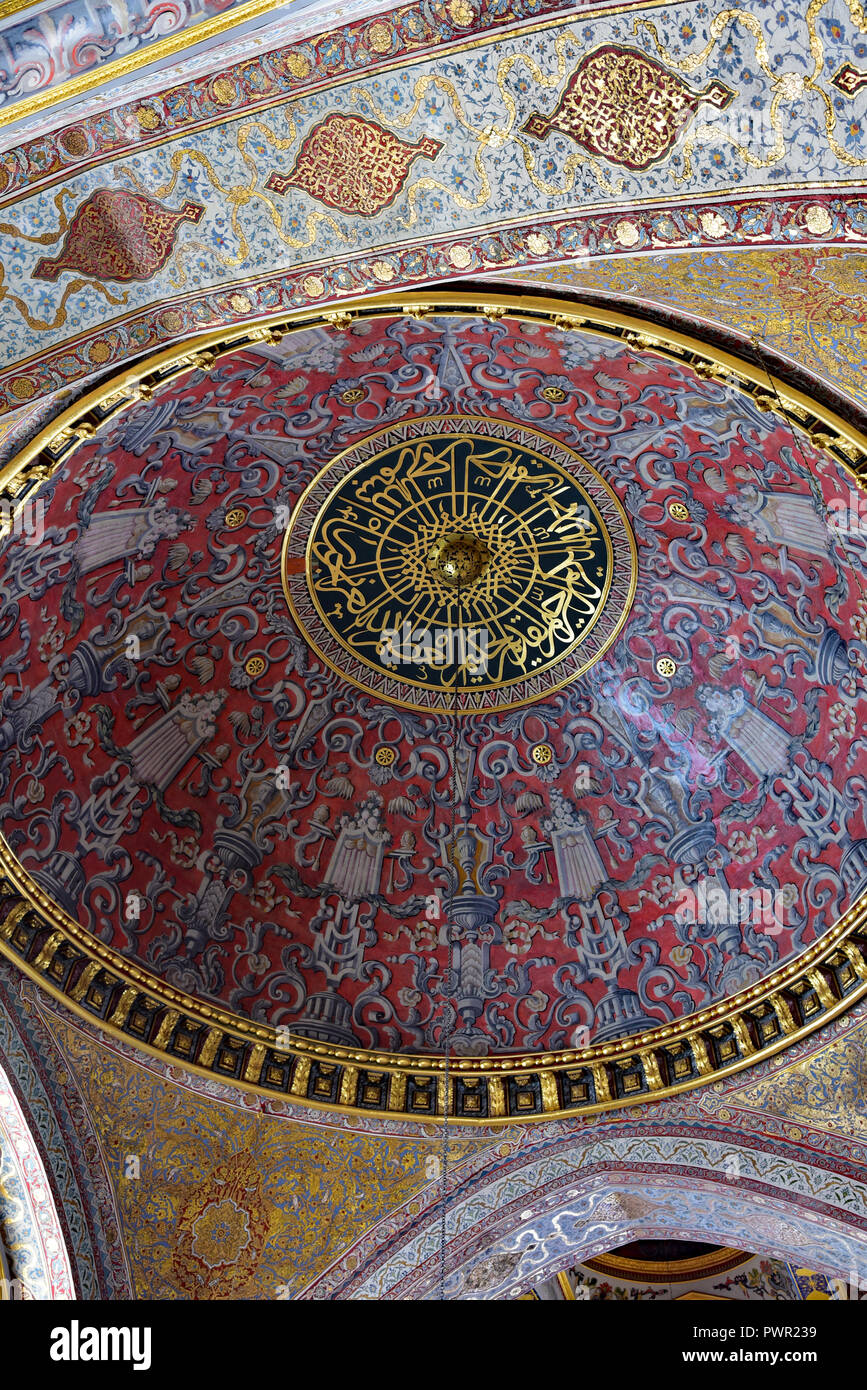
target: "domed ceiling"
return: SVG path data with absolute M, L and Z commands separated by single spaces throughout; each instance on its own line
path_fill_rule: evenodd
M 235 1020 L 327 1044 L 405 1054 L 451 1052 L 468 1058 L 591 1047 L 677 1025 L 745 990 L 772 985 L 855 904 L 867 883 L 862 717 L 867 628 L 863 534 L 843 523 L 856 484 L 814 431 L 792 430 L 772 392 L 747 394 L 744 379 L 580 327 L 435 305 L 427 311 L 361 313 L 226 351 L 210 372 L 185 373 L 96 431 L 42 487 L 44 544 L 13 534 L 2 557 L 0 768 L 7 871 L 58 928 L 90 941 L 95 960 L 125 964 L 127 980 L 180 1007 L 191 998 Z M 856 954 L 813 974 L 807 992 L 827 1006 Z M 783 1032 L 800 1028 L 802 991 L 791 994 Z

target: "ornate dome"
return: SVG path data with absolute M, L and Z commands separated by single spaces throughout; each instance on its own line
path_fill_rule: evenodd
M 415 312 L 379 308 L 232 347 L 207 372 L 181 373 L 83 439 L 39 491 L 44 544 L 13 533 L 3 553 L 2 831 L 14 882 L 97 961 L 109 964 L 129 986 L 121 1022 L 145 1012 L 146 1042 L 164 1045 L 186 1007 L 260 1040 L 288 1039 L 407 1056 L 451 1050 L 468 1059 L 619 1044 L 641 1051 L 648 1039 L 689 1034 L 695 1016 L 728 1018 L 730 997 L 758 999 L 753 1018 L 728 1027 L 743 1049 L 711 1059 L 722 1066 L 798 1030 L 801 984 L 777 1014 L 765 1000 L 796 980 L 867 884 L 867 843 L 854 702 L 864 690 L 866 598 L 859 575 L 864 539 L 834 523 L 851 486 L 841 460 L 845 437 L 793 429 L 778 401 L 746 374 L 591 323 L 583 327 L 518 309 L 484 314 L 447 304 Z M 815 975 L 806 992 L 826 1007 L 844 994 L 845 955 Z M 708 1071 L 691 1055 L 692 1072 L 645 1070 L 645 1085 L 672 1084 Z

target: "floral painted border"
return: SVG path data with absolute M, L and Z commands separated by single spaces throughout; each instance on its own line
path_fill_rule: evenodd
M 187 83 L 73 122 L 0 154 L 0 207 L 16 199 L 12 196 L 130 150 L 138 151 L 240 114 L 249 116 L 273 104 L 315 91 L 345 76 L 355 77 L 401 61 L 441 52 L 446 47 L 567 11 L 567 18 L 574 16 L 576 7 L 561 0 L 435 0 L 427 4 L 409 3 L 384 14 L 364 17 L 342 28 L 326 31 L 269 53 L 259 53 L 216 74 L 208 73 Z M 625 4 L 579 5 L 589 19 L 596 13 L 646 9 L 645 0 L 630 0 Z M 658 4 L 675 3 L 671 0 L 657 0 Z
M 0 414 L 141 354 L 206 331 L 237 325 L 265 316 L 320 307 L 391 288 L 416 286 L 451 279 L 533 268 L 574 259 L 681 250 L 821 244 L 867 246 L 867 184 L 847 194 L 810 194 L 752 197 L 673 208 L 666 204 L 572 215 L 533 224 L 502 227 L 493 233 L 456 237 L 302 267 L 282 275 L 232 282 L 223 287 L 186 295 L 105 323 L 43 355 L 0 371 Z

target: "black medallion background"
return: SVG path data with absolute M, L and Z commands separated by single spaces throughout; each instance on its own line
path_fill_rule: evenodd
M 565 662 L 583 646 L 605 610 L 618 571 L 618 619 L 624 615 L 623 598 L 634 582 L 634 560 L 621 508 L 598 474 L 558 441 L 522 426 L 481 418 L 451 416 L 379 432 L 326 467 L 302 497 L 291 520 L 284 555 L 286 593 L 299 624 L 330 665 L 355 682 L 402 703 L 416 704 L 416 691 L 427 691 L 443 709 L 459 694 L 481 699 L 532 681 L 525 699 L 552 687 L 535 681 L 556 672 L 558 685 L 581 669 L 581 661 Z M 585 665 L 604 648 L 597 644 Z M 303 553 L 305 577 L 298 573 Z

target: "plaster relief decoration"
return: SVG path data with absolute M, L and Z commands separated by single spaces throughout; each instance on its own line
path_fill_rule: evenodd
M 324 1126 L 322 1115 L 298 1116 L 273 1100 L 262 1110 L 235 1088 L 150 1065 L 132 1050 L 85 1032 L 68 1014 L 46 1011 L 61 1058 L 80 1088 L 105 1152 L 144 1154 L 140 1180 L 132 1182 L 115 1173 L 116 1202 L 129 1255 L 133 1298 L 226 1299 L 263 1300 L 293 1298 L 394 1210 L 408 1211 L 436 1193 L 442 1146 L 438 1138 L 395 1120 L 386 1126 L 364 1116 Z M 447 1159 L 456 1173 L 496 1152 L 492 1139 L 467 1135 L 451 1139 Z

